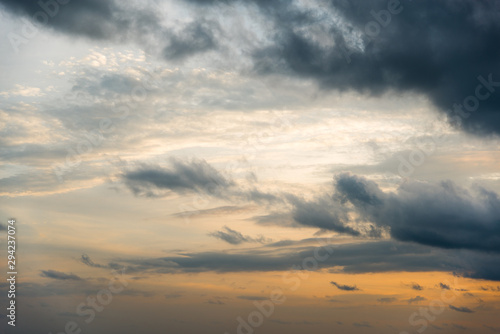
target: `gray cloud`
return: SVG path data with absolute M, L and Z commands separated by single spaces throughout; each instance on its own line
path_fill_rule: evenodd
M 291 208 L 289 213 L 280 213 L 258 218 L 260 223 L 266 218 L 265 224 L 279 224 L 292 227 L 316 227 L 324 231 L 333 231 L 356 236 L 362 234 L 349 225 L 357 225 L 360 220 L 376 224 L 378 229 L 387 227 L 392 238 L 405 242 L 409 241 L 444 249 L 458 249 L 488 252 L 492 253 L 481 257 L 478 262 L 478 256 L 471 252 L 448 254 L 439 260 L 430 253 L 415 257 L 397 256 L 391 255 L 391 261 L 378 262 L 376 257 L 373 262 L 349 263 L 343 269 L 347 272 L 363 272 L 399 270 L 406 268 L 425 270 L 430 267 L 453 271 L 458 269 L 464 277 L 500 280 L 500 270 L 497 265 L 500 235 L 498 220 L 500 216 L 500 201 L 497 194 L 481 188 L 470 191 L 448 182 L 437 184 L 418 182 L 406 182 L 395 193 L 383 192 L 376 183 L 364 178 L 347 174 L 340 174 L 335 179 L 335 192 L 333 196 L 320 196 L 315 200 L 307 201 L 288 194 L 272 195 L 273 199 L 266 199 L 263 203 L 271 204 L 276 197 Z M 248 199 L 247 191 L 239 189 L 233 181 L 224 177 L 205 162 L 182 163 L 177 161 L 172 169 L 142 169 L 124 174 L 127 185 L 137 194 L 158 194 L 157 190 L 169 189 L 182 192 L 187 190 L 201 192 L 206 191 L 206 184 L 210 185 L 209 195 L 232 200 Z M 220 266 L 203 268 L 194 262 L 201 254 L 192 254 L 193 258 L 186 261 L 170 260 L 185 270 L 234 270 L 238 271 L 246 269 L 231 267 L 237 259 L 214 254 L 202 254 L 208 257 L 220 257 Z M 213 232 L 212 236 L 233 244 L 259 240 L 230 229 Z M 264 270 L 274 259 L 258 260 L 257 270 Z M 248 262 L 248 270 L 253 270 L 254 263 L 251 258 L 241 259 L 241 263 Z M 351 222 L 348 213 L 353 210 L 361 218 Z M 465 263 L 455 268 L 457 255 Z M 284 263 L 274 263 L 280 267 L 292 259 L 283 258 Z M 162 269 L 171 272 L 179 268 Z M 419 252 L 426 248 L 414 248 Z M 422 262 L 425 257 L 429 263 Z
M 413 290 L 415 290 L 420 291 L 424 289 L 422 286 L 417 283 L 413 283 L 410 285 Z
M 345 225 L 347 218 L 345 214 L 340 206 L 334 207 L 335 203 L 330 200 L 323 198 L 321 198 L 315 201 L 306 201 L 297 199 L 297 200 L 292 201 L 294 207 L 292 212 L 293 220 L 302 226 L 315 227 L 329 231 L 334 231 L 339 233 L 343 233 L 355 236 L 359 236 L 361 233 L 354 229 Z
M 174 60 L 183 59 L 191 55 L 204 52 L 215 49 L 217 45 L 216 39 L 213 32 L 219 29 L 217 22 L 204 22 L 193 22 L 188 25 L 179 33 L 172 36 L 168 45 L 163 49 L 163 55 L 165 58 Z
M 375 223 L 380 226 L 389 226 L 391 237 L 403 241 L 410 241 L 442 248 L 460 248 L 496 252 L 500 252 L 500 200 L 497 194 L 481 188 L 476 189 L 473 194 L 466 189 L 457 186 L 449 181 L 438 184 L 419 182 L 409 182 L 404 184 L 394 193 L 384 193 L 375 182 L 360 177 L 347 174 L 342 174 L 336 177 L 335 184 L 339 200 L 344 203 L 349 202 L 353 204 L 357 212 L 367 220 Z
M 13 0 L 2 0 L 0 3 L 8 10 L 15 14 L 29 17 L 36 24 L 43 23 L 44 17 L 46 18 L 46 26 L 61 32 L 72 35 L 85 37 L 100 40 L 105 39 L 118 41 L 127 39 L 131 37 L 138 40 L 146 34 L 151 34 L 157 31 L 161 33 L 160 18 L 152 9 L 136 8 L 128 8 L 113 0 L 93 0 L 71 1 L 66 4 L 46 9 L 40 6 L 38 2 L 26 0 L 17 1 Z
M 449 285 L 445 284 L 440 282 L 439 285 L 439 287 L 443 290 L 449 290 L 451 289 Z
M 488 94 L 499 88 L 500 76 L 499 47 L 494 42 L 500 38 L 500 14 L 493 1 L 458 0 L 453 2 L 428 0 L 416 2 L 403 2 L 390 14 L 387 10 L 388 2 L 384 0 L 373 1 L 368 4 L 361 0 L 349 1 L 336 0 L 328 2 L 331 7 L 315 10 L 300 9 L 294 2 L 282 2 L 261 4 L 263 10 L 275 23 L 274 45 L 262 48 L 254 53 L 255 67 L 259 73 L 279 73 L 317 80 L 322 87 L 335 89 L 340 91 L 353 90 L 368 94 L 377 95 L 389 90 L 420 93 L 425 95 L 444 113 L 449 113 L 451 122 L 470 132 L 479 133 L 500 133 L 500 124 L 498 110 L 500 106 L 500 94 Z M 488 97 L 479 102 L 479 106 L 474 112 L 461 111 L 465 117 L 450 112 L 454 104 L 467 104 L 465 108 L 476 107 L 466 97 L 475 95 L 479 76 L 487 79 L 492 74 L 495 87 L 483 87 L 480 93 Z M 381 10 L 391 18 L 381 17 Z M 376 21 L 383 21 L 382 25 Z
M 247 189 L 241 188 L 231 179 L 223 175 L 205 161 L 186 161 L 172 160 L 172 166 L 168 168 L 148 165 L 133 171 L 129 171 L 122 174 L 122 178 L 127 187 L 137 196 L 156 197 L 166 196 L 170 190 L 179 193 L 192 192 L 233 201 L 248 201 L 266 205 L 281 204 L 286 205 L 290 211 L 286 213 L 277 213 L 284 219 L 273 219 L 276 217 L 259 217 L 262 223 L 268 222 L 272 224 L 284 224 L 289 226 L 318 228 L 324 231 L 333 231 L 354 236 L 360 236 L 361 232 L 351 227 L 346 225 L 347 218 L 347 210 L 327 196 L 319 197 L 314 200 L 305 200 L 292 194 L 284 193 L 275 194 L 261 191 L 255 187 Z M 210 233 L 215 237 L 233 244 L 238 244 L 244 242 L 265 242 L 266 238 L 253 238 L 240 235 L 235 230 L 231 231 L 227 230 Z M 380 238 L 380 233 L 372 227 L 368 235 Z
M 159 14 L 161 11 L 156 2 L 152 1 L 143 2 L 141 5 L 121 2 L 113 0 L 89 0 L 71 1 L 66 4 L 54 6 L 40 6 L 39 2 L 26 0 L 17 1 L 11 0 L 1 0 L 0 4 L 12 14 L 29 18 L 38 27 L 43 26 L 70 35 L 98 40 L 107 40 L 117 42 L 134 42 L 148 51 L 152 51 L 168 59 L 176 60 L 185 58 L 216 48 L 217 43 L 214 34 L 217 27 L 217 23 L 207 21 L 202 23 L 200 18 L 194 17 L 192 22 L 182 24 L 178 22 L 177 26 L 183 27 L 179 33 L 163 24 L 164 17 Z
M 456 307 L 452 305 L 449 305 L 449 307 L 450 309 L 458 312 L 467 313 L 474 313 L 474 311 L 467 307 Z
M 332 245 L 334 254 L 323 261 L 318 261 L 318 269 L 338 267 L 342 267 L 342 272 L 351 274 L 362 273 L 375 273 L 404 271 L 411 272 L 444 271 L 467 277 L 483 279 L 500 280 L 500 270 L 489 263 L 498 263 L 497 255 L 466 251 L 442 250 L 427 246 L 409 243 L 403 243 L 394 241 L 365 242 L 359 243 Z M 165 273 L 173 274 L 177 273 L 216 272 L 287 271 L 293 266 L 301 266 L 304 259 L 315 256 L 315 251 L 323 254 L 328 251 L 320 247 L 285 245 L 267 246 L 236 252 L 227 251 L 221 252 L 182 253 L 177 256 L 148 259 L 124 259 L 116 261 L 124 264 L 112 263 L 119 268 L 126 268 L 127 273 L 142 272 Z M 339 269 L 334 269 L 331 273 L 337 273 Z
M 81 262 L 86 265 L 91 267 L 98 268 L 110 269 L 114 270 L 123 269 L 124 267 L 114 262 L 110 262 L 109 264 L 105 265 L 100 264 L 96 263 L 86 254 L 82 254 L 80 261 Z
M 349 291 L 359 291 L 360 289 L 355 285 L 352 286 L 348 285 L 338 284 L 337 282 L 331 281 L 330 283 L 336 287 L 340 290 Z
M 78 280 L 76 281 L 82 280 L 82 278 L 76 275 L 72 274 L 68 274 L 61 272 L 53 270 L 43 270 L 40 276 L 53 279 L 60 280 Z
M 172 191 L 181 193 L 190 192 L 204 193 L 216 196 L 222 196 L 222 191 L 234 184 L 233 181 L 226 178 L 210 165 L 204 161 L 199 161 L 185 162 L 173 160 L 171 168 L 162 168 L 158 166 L 144 166 L 138 170 L 126 172 L 122 176 L 129 189 L 137 196 L 156 197 L 165 195 L 165 191 Z
M 210 233 L 209 235 L 226 242 L 231 244 L 236 245 L 244 243 L 263 243 L 273 241 L 262 236 L 255 238 L 241 234 L 241 233 L 230 228 L 226 226 L 224 226 L 222 231 L 218 231 Z

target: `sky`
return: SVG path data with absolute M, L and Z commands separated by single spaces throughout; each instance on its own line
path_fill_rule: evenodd
M 332 333 L 500 333 L 500 275 L 500 0 L 142 0 L 0 0 L 0 164 L 0 227 L 2 267 L 0 326 L 2 333 L 196 333 L 219 334 Z M 16 327 L 8 325 L 7 239 L 8 219 L 16 219 Z

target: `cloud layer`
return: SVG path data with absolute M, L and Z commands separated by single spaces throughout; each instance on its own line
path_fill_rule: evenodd
M 362 0 L 345 1 L 337 0 L 328 2 L 316 1 L 305 3 L 298 1 L 203 1 L 167 2 L 170 7 L 191 15 L 192 21 L 178 22 L 176 27 L 165 25 L 165 12 L 158 2 L 150 1 L 141 6 L 124 4 L 111 0 L 85 0 L 58 6 L 57 14 L 47 20 L 46 26 L 65 33 L 99 40 L 130 41 L 170 61 L 185 60 L 192 56 L 215 50 L 219 57 L 233 64 L 235 55 L 240 56 L 243 67 L 250 65 L 254 72 L 262 75 L 277 74 L 315 80 L 322 89 L 341 91 L 353 90 L 364 94 L 379 95 L 389 91 L 423 94 L 456 126 L 466 131 L 478 134 L 500 133 L 500 56 L 500 48 L 496 42 L 500 37 L 500 11 L 495 1 L 477 1 L 473 0 L 439 1 L 426 0 L 417 2 L 377 0 L 368 5 Z M 44 11 L 35 1 L 1 0 L 1 4 L 14 14 L 29 17 L 36 22 L 37 14 Z M 224 17 L 224 10 L 230 10 L 236 15 L 244 15 L 243 7 L 248 11 L 258 8 L 252 15 L 259 15 L 252 30 L 227 22 L 232 18 Z
M 397 240 L 413 242 L 443 248 L 468 249 L 477 250 L 500 253 L 500 200 L 497 194 L 478 187 L 473 193 L 450 182 L 443 182 L 439 184 L 420 182 L 409 182 L 404 184 L 394 193 L 387 193 L 382 191 L 375 182 L 351 174 L 343 174 L 336 177 L 335 186 L 341 201 L 352 204 L 359 215 L 365 219 L 375 223 L 380 226 L 388 226 L 392 237 Z

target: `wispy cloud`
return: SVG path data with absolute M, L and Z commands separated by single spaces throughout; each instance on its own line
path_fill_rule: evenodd
M 337 282 L 331 281 L 330 283 L 336 287 L 340 290 L 349 291 L 359 291 L 360 289 L 355 285 L 348 285 L 338 284 Z
M 250 236 L 247 236 L 224 225 L 223 230 L 209 233 L 209 235 L 216 238 L 224 241 L 230 244 L 236 245 L 244 243 L 267 243 L 273 240 L 263 237 L 265 236 L 260 236 L 255 238 Z
M 467 313 L 474 313 L 474 311 L 469 308 L 464 306 L 462 307 L 457 307 L 453 305 L 449 305 L 449 307 L 450 309 L 458 312 Z
M 83 280 L 82 278 L 74 274 L 67 274 L 63 272 L 52 270 L 42 270 L 42 272 L 40 276 L 53 279 L 60 280 L 74 280 L 78 281 Z

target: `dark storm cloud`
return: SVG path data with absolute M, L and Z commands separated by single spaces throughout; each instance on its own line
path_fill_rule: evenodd
M 351 286 L 349 285 L 345 285 L 337 283 L 338 282 L 331 281 L 330 284 L 334 285 L 336 287 L 340 290 L 347 291 L 359 291 L 360 289 L 355 285 Z
M 72 274 L 68 274 L 61 272 L 53 270 L 43 270 L 40 276 L 53 279 L 60 280 L 82 280 L 82 278 L 76 275 Z
M 469 249 L 500 253 L 500 200 L 497 194 L 480 188 L 476 189 L 473 193 L 450 182 L 444 182 L 437 184 L 418 182 L 409 182 L 404 184 L 394 193 L 388 193 L 381 191 L 377 184 L 364 178 L 347 174 L 340 174 L 336 179 L 337 196 L 342 203 L 350 202 L 358 213 L 365 219 L 381 226 L 389 226 L 391 237 L 403 241 L 410 241 L 442 248 Z M 496 270 L 491 268 L 483 270 Z
M 236 245 L 244 243 L 263 243 L 269 240 L 262 236 L 255 238 L 248 236 L 243 235 L 243 234 L 228 227 L 224 225 L 223 230 L 209 233 L 209 235 L 226 242 L 230 244 Z
M 217 5 L 215 11 L 234 5 L 257 6 L 267 25 L 260 27 L 270 43 L 245 46 L 245 53 L 252 55 L 255 71 L 262 74 L 278 73 L 316 80 L 322 88 L 342 91 L 353 90 L 367 94 L 378 95 L 390 90 L 425 94 L 443 113 L 447 113 L 452 123 L 468 131 L 476 133 L 500 133 L 500 47 L 497 42 L 500 38 L 500 11 L 495 1 L 475 0 L 439 1 L 427 0 L 417 1 L 375 0 L 368 3 L 362 0 L 332 0 L 325 7 L 314 1 L 307 7 L 296 1 L 244 1 L 188 0 L 184 5 L 198 6 Z M 49 18 L 47 25 L 57 31 L 91 38 L 123 41 L 132 40 L 141 45 L 146 43 L 160 45 L 161 55 L 169 59 L 177 60 L 218 48 L 218 44 L 226 42 L 229 27 L 223 27 L 221 15 L 211 20 L 199 16 L 198 11 L 186 8 L 192 21 L 180 25 L 173 31 L 162 26 L 158 10 L 151 6 L 154 2 L 148 2 L 145 8 L 135 8 L 113 0 L 81 0 L 58 6 L 58 13 Z M 43 10 L 36 1 L 22 0 L 0 0 L 6 9 L 16 14 L 31 17 Z M 144 45 L 149 51 L 153 45 Z
M 468 131 L 478 133 L 500 133 L 500 47 L 497 42 L 500 38 L 500 13 L 494 1 L 461 0 L 455 1 L 441 1 L 425 0 L 416 2 L 402 1 L 388 12 L 388 6 L 395 1 L 382 0 L 370 1 L 356 0 L 350 1 L 332 0 L 330 9 L 313 15 L 310 10 L 300 9 L 292 2 L 269 2 L 260 6 L 274 19 L 276 31 L 273 45 L 254 52 L 255 68 L 260 73 L 284 73 L 317 80 L 323 88 L 342 91 L 353 90 L 363 93 L 378 95 L 390 90 L 423 93 L 443 112 L 451 114 L 451 121 Z M 321 24 L 325 32 L 317 38 L 311 38 Z M 334 24 L 341 19 L 343 24 Z M 453 109 L 460 114 L 449 112 Z M 278 10 L 268 10 L 271 6 Z M 455 108 L 453 104 L 462 105 Z
M 216 196 L 220 196 L 224 190 L 234 183 L 226 178 L 210 165 L 204 161 L 183 162 L 174 160 L 170 169 L 162 168 L 158 166 L 145 166 L 135 171 L 126 172 L 122 176 L 126 184 L 133 193 L 138 196 L 156 197 L 162 195 L 166 191 L 171 191 L 183 193 L 187 191 L 202 193 L 212 194 Z
M 456 307 L 452 305 L 449 305 L 449 308 L 452 310 L 464 313 L 474 313 L 474 311 L 467 307 Z

